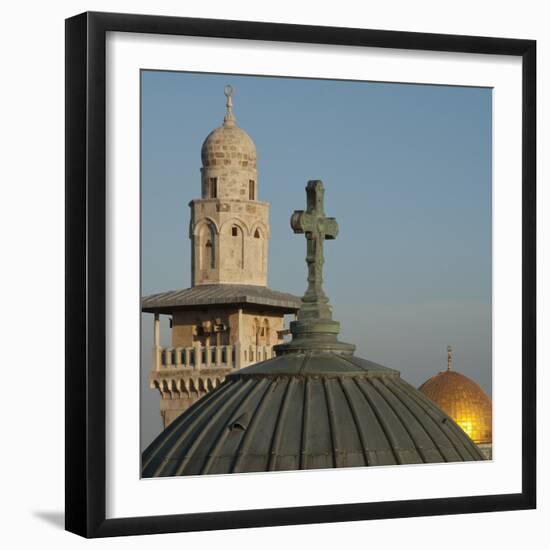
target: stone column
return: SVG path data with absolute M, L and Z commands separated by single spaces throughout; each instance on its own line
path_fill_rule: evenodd
M 240 369 L 245 366 L 244 361 L 243 355 L 244 351 L 244 343 L 242 331 L 243 331 L 242 308 L 238 308 L 237 327 L 237 332 L 235 340 L 235 365 L 236 369 Z
M 153 369 L 156 371 L 160 370 L 161 364 L 160 357 L 161 353 L 160 342 L 160 323 L 159 314 L 155 312 L 154 317 L 154 332 L 153 355 Z
M 201 368 L 202 364 L 202 352 L 201 343 L 199 342 L 195 342 L 194 345 L 194 352 L 195 358 L 194 365 L 194 369 L 198 370 Z
M 242 349 L 243 345 L 242 347 L 239 341 L 235 345 L 235 353 L 236 365 L 235 365 L 237 369 L 241 369 L 243 366 Z
M 237 333 L 236 337 L 237 335 L 236 341 L 240 343 L 244 342 L 243 341 L 242 332 L 242 311 L 241 307 L 238 311 Z

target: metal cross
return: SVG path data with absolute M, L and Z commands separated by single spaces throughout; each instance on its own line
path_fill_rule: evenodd
M 324 187 L 322 182 L 318 180 L 308 181 L 306 188 L 307 200 L 307 211 L 298 210 L 294 212 L 291 218 L 291 226 L 295 233 L 300 234 L 304 233 L 307 240 L 307 249 L 306 262 L 308 266 L 308 287 L 303 298 L 304 306 L 300 312 L 301 316 L 307 318 L 317 317 L 322 318 L 332 318 L 327 298 L 322 287 L 323 280 L 324 244 L 325 239 L 335 239 L 338 234 L 338 225 L 335 218 L 326 217 L 324 210 Z

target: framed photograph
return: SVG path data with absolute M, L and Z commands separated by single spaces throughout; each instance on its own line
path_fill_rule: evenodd
M 66 20 L 66 529 L 82 536 L 97 537 L 527 509 L 536 508 L 535 325 L 536 42 L 527 40 L 106 13 L 85 13 Z

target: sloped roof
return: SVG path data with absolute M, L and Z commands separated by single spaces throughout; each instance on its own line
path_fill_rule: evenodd
M 147 312 L 169 313 L 173 310 L 187 309 L 204 306 L 250 304 L 280 309 L 292 314 L 301 307 L 301 299 L 294 295 L 273 290 L 263 286 L 232 284 L 213 284 L 211 285 L 199 285 L 191 288 L 176 290 L 150 295 L 142 298 L 142 311 Z

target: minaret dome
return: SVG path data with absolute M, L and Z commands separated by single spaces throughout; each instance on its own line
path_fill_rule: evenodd
M 256 191 L 257 179 L 256 162 L 257 158 L 255 145 L 250 136 L 242 129 L 238 127 L 232 109 L 232 101 L 233 89 L 227 85 L 225 89 L 227 111 L 222 125 L 211 132 L 204 141 L 201 151 L 202 167 L 202 198 L 225 198 L 251 200 L 256 200 Z

